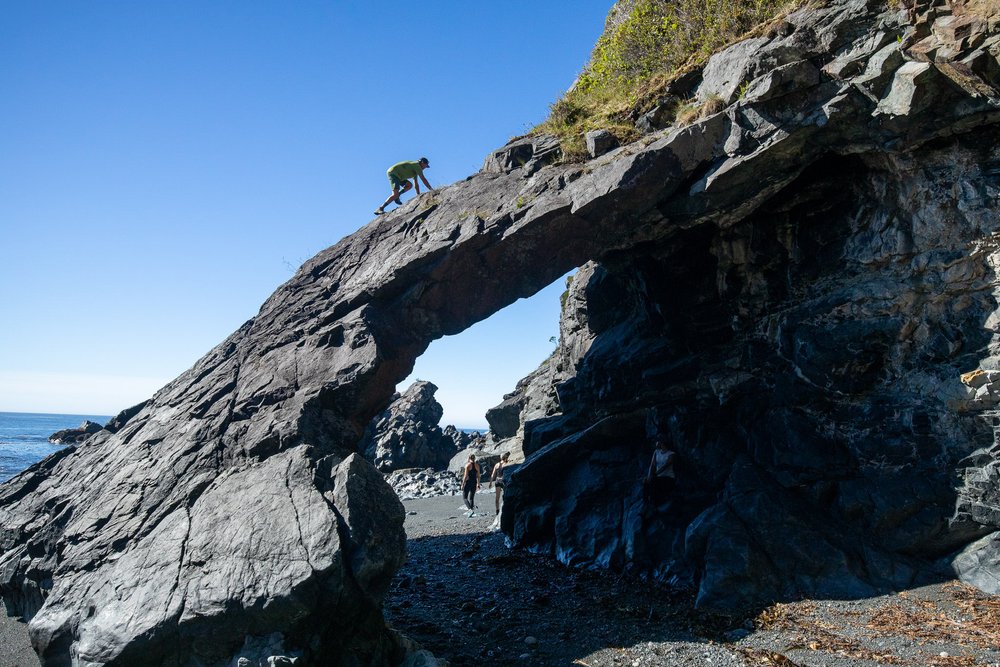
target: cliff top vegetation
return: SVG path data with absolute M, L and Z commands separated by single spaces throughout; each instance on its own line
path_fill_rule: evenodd
M 637 133 L 634 123 L 635 112 L 651 104 L 662 92 L 668 83 L 692 69 L 725 46 L 754 32 L 763 31 L 770 22 L 805 4 L 805 0 L 620 0 L 609 13 L 604 32 L 594 48 L 590 62 L 571 88 L 551 106 L 550 117 L 534 130 L 559 136 L 567 160 L 585 155 L 583 135 L 590 129 L 607 128 L 622 141 L 635 140 Z M 676 112 L 681 117 L 692 112 L 682 106 Z

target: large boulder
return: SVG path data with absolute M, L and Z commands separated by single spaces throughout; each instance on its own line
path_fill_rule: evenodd
M 428 468 L 439 469 L 445 467 L 457 450 L 455 435 L 445 435 L 439 425 L 444 410 L 434 397 L 438 387 L 427 381 L 416 381 L 401 395 L 396 396 L 388 408 L 371 422 L 360 445 L 366 457 L 373 462 L 379 471 L 385 473 L 404 468 Z

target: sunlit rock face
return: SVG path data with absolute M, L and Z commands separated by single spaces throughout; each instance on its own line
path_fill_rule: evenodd
M 996 484 L 993 414 L 996 404 L 996 241 L 1000 160 L 995 82 L 997 41 L 987 24 L 938 48 L 925 42 L 951 33 L 909 26 L 907 15 L 857 1 L 792 14 L 776 32 L 717 56 L 689 93 L 722 96 L 729 106 L 689 126 L 662 130 L 582 164 L 560 164 L 552 137 L 524 139 L 492 154 L 480 174 L 409 202 L 310 259 L 246 324 L 159 392 L 115 432 L 103 430 L 0 485 L 0 590 L 10 611 L 29 617 L 33 643 L 47 665 L 222 665 L 279 653 L 332 664 L 397 665 L 405 649 L 381 619 L 381 599 L 405 552 L 402 506 L 376 469 L 356 451 L 363 432 L 431 341 L 462 330 L 590 261 L 565 300 L 575 310 L 532 418 L 515 426 L 528 458 L 508 487 L 502 525 L 514 541 L 574 564 L 648 568 L 698 585 L 703 606 L 734 606 L 794 595 L 859 595 L 916 582 L 955 561 L 971 581 L 995 582 Z M 679 455 L 679 490 L 669 511 L 644 513 L 638 492 L 653 430 L 671 434 Z

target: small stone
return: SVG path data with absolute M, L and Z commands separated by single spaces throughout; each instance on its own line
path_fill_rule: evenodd
M 939 657 L 943 658 L 947 658 L 950 657 L 950 656 L 949 652 L 945 651 L 943 651 L 939 653 Z
M 597 157 L 606 153 L 620 145 L 612 133 L 605 129 L 589 131 L 585 134 L 585 138 L 588 154 L 592 157 Z
M 528 636 L 524 639 L 524 643 L 529 646 L 536 646 L 539 642 L 537 638 L 533 636 Z
M 724 638 L 729 642 L 737 642 L 746 637 L 751 633 L 745 628 L 737 628 L 725 633 Z

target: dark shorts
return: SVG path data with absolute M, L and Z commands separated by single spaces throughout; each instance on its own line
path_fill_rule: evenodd
M 647 499 L 658 504 L 670 498 L 673 492 L 676 483 L 674 478 L 668 477 L 654 477 L 648 484 L 646 489 L 647 495 Z
M 505 483 L 503 479 L 499 479 L 495 481 L 495 484 L 496 488 L 503 489 L 505 488 Z
M 391 172 L 387 172 L 388 180 L 389 178 L 390 185 L 393 190 L 397 189 L 401 189 L 405 186 L 403 185 L 408 182 L 408 179 L 401 179 L 397 176 Z

